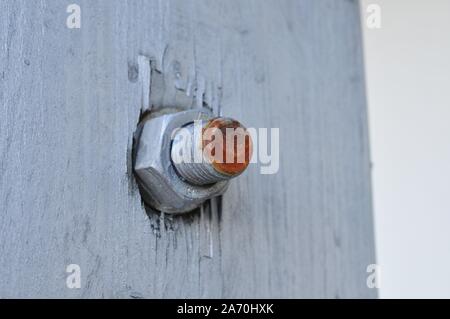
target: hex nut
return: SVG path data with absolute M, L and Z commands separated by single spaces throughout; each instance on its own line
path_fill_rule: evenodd
M 196 120 L 208 120 L 212 118 L 212 114 L 207 109 L 198 109 L 164 114 L 154 117 L 149 117 L 141 121 L 135 134 L 135 143 L 133 153 L 133 166 L 143 199 L 147 204 L 156 210 L 171 214 L 178 213 L 185 213 L 193 210 L 199 206 L 207 199 L 223 194 L 227 188 L 229 183 L 227 180 L 207 185 L 194 185 L 182 179 L 177 173 L 171 160 L 171 140 L 173 132 L 177 129 Z

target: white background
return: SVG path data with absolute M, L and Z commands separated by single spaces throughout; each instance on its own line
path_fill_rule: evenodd
M 371 149 L 377 255 L 377 261 L 380 266 L 380 298 L 450 297 L 450 0 L 388 0 L 370 1 L 362 0 L 361 5 L 362 23 L 365 47 L 366 78 L 371 144 Z M 381 5 L 381 29 L 368 29 L 366 23 L 367 16 L 366 7 L 373 3 Z

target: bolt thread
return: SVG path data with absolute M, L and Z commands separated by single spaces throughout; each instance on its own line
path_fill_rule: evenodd
M 238 122 L 228 119 L 218 118 L 213 120 L 199 123 L 201 125 L 196 128 L 196 124 L 192 123 L 184 127 L 175 133 L 172 144 L 171 153 L 172 162 L 177 172 L 182 178 L 191 183 L 197 185 L 205 185 L 227 180 L 239 175 L 246 167 L 248 163 L 244 164 L 243 168 L 235 171 L 219 171 L 217 167 L 203 152 L 204 142 L 203 130 L 213 123 L 216 128 L 221 128 L 231 124 L 243 128 Z M 227 153 L 224 150 L 216 150 L 216 152 L 220 152 Z

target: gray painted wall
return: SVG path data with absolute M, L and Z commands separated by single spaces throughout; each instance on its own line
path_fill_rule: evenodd
M 359 11 L 357 1 L 314 0 L 293 1 L 201 1 L 187 0 L 165 1 L 77 1 L 82 11 L 81 29 L 68 29 L 66 7 L 75 1 L 23 1 L 0 2 L 0 297 L 376 297 L 376 292 L 366 287 L 366 266 L 375 262 L 370 187 L 370 174 Z M 161 72 L 159 102 L 161 107 L 179 103 L 190 108 L 179 96 L 187 93 L 195 96 L 193 108 L 206 104 L 216 112 L 235 117 L 250 127 L 280 127 L 280 171 L 273 175 L 261 175 L 255 165 L 233 183 L 221 200 L 213 200 L 195 213 L 180 218 L 145 212 L 131 171 L 130 156 L 133 135 L 143 103 L 143 69 L 139 75 L 138 56 L 153 59 L 155 70 Z M 81 265 L 82 289 L 67 289 L 65 267 L 72 262 Z

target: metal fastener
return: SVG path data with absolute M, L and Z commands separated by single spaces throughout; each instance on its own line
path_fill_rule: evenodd
M 179 132 L 175 135 L 172 146 L 171 157 L 177 172 L 186 180 L 192 184 L 201 185 L 211 184 L 217 182 L 231 179 L 239 175 L 245 170 L 249 163 L 251 154 L 251 139 L 245 128 L 237 121 L 230 118 L 216 118 L 198 123 L 200 127 L 199 134 L 195 133 L 195 124 L 192 123 L 186 126 L 183 133 Z M 221 142 L 214 144 L 215 148 L 211 148 L 211 152 L 203 152 L 214 142 Z M 195 151 L 199 151 L 201 161 L 195 161 Z M 187 139 L 184 135 L 188 135 Z
M 247 167 L 250 161 L 252 149 L 251 138 L 245 128 L 237 121 L 227 118 L 214 118 L 207 109 L 168 113 L 146 118 L 139 124 L 135 138 L 136 142 L 133 155 L 134 161 L 134 168 L 144 201 L 155 209 L 169 213 L 182 213 L 190 211 L 198 207 L 207 199 L 223 194 L 228 186 L 229 180 L 241 174 Z M 217 136 L 208 136 L 208 132 L 218 132 L 222 133 L 223 139 L 222 143 L 218 143 Z M 195 160 L 196 151 L 200 151 L 201 161 Z M 200 134 L 195 132 L 196 125 L 200 125 Z M 204 152 L 209 148 L 211 152 Z

